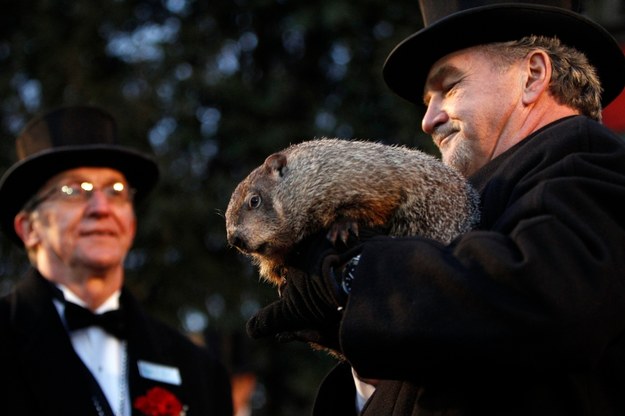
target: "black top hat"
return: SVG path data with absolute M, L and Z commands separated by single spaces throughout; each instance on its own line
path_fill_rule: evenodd
M 599 25 L 573 10 L 572 2 L 564 0 L 508 3 L 490 0 L 419 0 L 425 27 L 402 41 L 388 56 L 383 69 L 383 76 L 390 89 L 400 96 L 413 103 L 421 103 L 425 81 L 430 68 L 437 60 L 450 53 L 479 44 L 515 40 L 528 35 L 556 36 L 566 45 L 583 52 L 596 69 L 603 88 L 602 105 L 606 106 L 617 97 L 625 85 L 625 57 L 618 44 L 611 34 Z
M 19 161 L 9 168 L 0 180 L 0 227 L 19 247 L 23 243 L 14 231 L 13 223 L 15 215 L 23 208 L 25 203 L 53 176 L 65 170 L 83 166 L 110 167 L 123 173 L 131 186 L 136 189 L 135 199 L 140 200 L 152 189 L 158 180 L 159 172 L 157 164 L 148 156 L 132 149 L 118 145 L 116 125 L 112 116 L 99 108 L 86 106 L 76 106 L 59 108 L 37 117 L 28 123 L 16 139 L 16 148 Z

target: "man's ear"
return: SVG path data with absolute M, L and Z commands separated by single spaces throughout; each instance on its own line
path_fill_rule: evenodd
M 33 222 L 30 213 L 22 211 L 15 216 L 14 221 L 14 228 L 16 233 L 24 243 L 25 247 L 29 248 L 40 242 L 39 237 L 34 228 Z
M 523 104 L 527 105 L 532 104 L 538 100 L 542 95 L 543 93 L 548 91 L 551 79 L 552 71 L 551 61 L 549 55 L 544 51 L 538 49 L 531 52 L 526 58 L 525 62 L 527 74 L 527 77 L 523 92 Z

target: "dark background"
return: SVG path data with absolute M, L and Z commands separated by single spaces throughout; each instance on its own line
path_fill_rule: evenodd
M 239 0 L 235 1 L 177 0 L 2 0 L 0 19 L 0 173 L 15 161 L 14 138 L 27 121 L 40 111 L 66 104 L 94 104 L 104 107 L 117 118 L 123 142 L 155 154 L 162 171 L 162 181 L 148 200 L 138 208 L 139 232 L 128 262 L 127 283 L 148 310 L 219 354 L 233 374 L 250 371 L 258 377 L 252 403 L 255 415 L 283 415 L 308 414 L 318 383 L 334 362 L 323 353 L 311 351 L 306 345 L 249 340 L 244 332 L 245 322 L 254 311 L 276 298 L 275 289 L 260 281 L 249 261 L 227 246 L 223 214 L 235 185 L 270 154 L 292 143 L 324 135 L 405 144 L 436 154 L 431 142 L 420 130 L 420 111 L 392 94 L 382 82 L 381 69 L 386 56 L 400 40 L 422 27 L 416 0 L 323 0 L 312 2 L 293 0 Z M 26 265 L 25 255 L 2 236 L 0 243 L 0 293 L 5 293 L 18 278 Z M 587 1 L 586 11 L 623 39 L 625 22 L 624 1 Z

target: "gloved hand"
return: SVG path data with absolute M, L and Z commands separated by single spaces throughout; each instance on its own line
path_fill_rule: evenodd
M 320 274 L 311 275 L 298 269 L 290 269 L 287 274 L 286 281 L 281 290 L 281 295 L 280 299 L 261 309 L 247 322 L 247 333 L 254 339 L 277 334 L 282 341 L 294 339 L 318 343 L 324 338 L 329 338 L 320 333 L 328 329 L 337 330 L 341 315 L 339 308 L 342 301 L 339 297 L 340 289 L 337 282 L 333 281 L 333 277 Z M 338 342 L 331 339 L 329 345 L 319 344 L 331 348 L 338 348 Z
M 279 287 L 280 299 L 261 309 L 247 322 L 247 334 L 254 339 L 275 335 L 282 341 L 298 340 L 312 343 L 314 347 L 323 347 L 335 352 L 337 357 L 341 358 L 338 336 L 340 322 L 342 315 L 341 311 L 347 300 L 347 295 L 341 286 L 342 269 L 345 264 L 360 253 L 362 242 L 377 235 L 386 234 L 386 230 L 382 228 L 362 228 L 356 237 L 353 228 L 348 228 L 348 232 L 333 241 L 328 240 L 328 232 L 324 231 L 311 235 L 296 246 L 286 260 L 287 269 L 284 284 Z
M 340 255 L 334 254 L 329 254 L 323 258 L 321 268 L 321 278 L 327 282 L 331 282 L 331 292 L 333 304 L 337 306 L 336 310 L 339 312 L 338 318 L 333 320 L 329 313 L 324 320 L 316 323 L 313 329 L 302 329 L 290 332 L 282 332 L 276 335 L 281 342 L 296 340 L 308 342 L 315 349 L 320 349 L 324 350 L 340 360 L 345 360 L 339 341 L 339 335 L 340 321 L 342 317 L 342 311 L 351 290 L 351 280 L 353 277 L 354 266 L 348 267 L 351 273 L 346 273 L 346 263 L 357 265 L 361 248 L 362 247 L 358 246 Z M 309 275 L 308 278 L 316 279 L 319 275 Z
M 339 255 L 347 258 L 341 259 L 345 262 L 360 252 L 359 247 L 367 240 L 373 237 L 386 234 L 387 230 L 383 227 L 373 228 L 364 227 L 360 228 L 354 223 L 347 221 L 342 221 L 334 224 L 328 232 L 324 230 L 313 234 L 305 238 L 294 247 L 286 258 L 285 263 L 288 268 L 295 268 L 306 272 L 310 274 L 314 274 L 318 273 L 322 265 L 323 260 L 330 255 Z M 346 256 L 347 251 L 351 253 Z
M 248 334 L 253 338 L 258 338 L 275 335 L 282 341 L 298 340 L 307 342 L 339 352 L 338 331 L 342 309 L 348 297 L 340 285 L 338 271 L 341 265 L 360 252 L 360 244 L 349 250 L 339 253 L 339 249 L 346 250 L 346 245 L 341 242 L 338 249 L 326 238 L 326 232 L 311 236 L 295 247 L 287 261 L 287 269 L 284 283 L 280 288 L 280 299 L 261 309 L 247 323 Z
M 324 229 L 305 238 L 292 248 L 285 259 L 285 265 L 289 270 L 293 269 L 297 269 L 310 274 L 319 274 L 322 262 L 327 255 L 338 254 L 342 251 L 344 251 L 349 247 L 344 243 L 340 241 L 335 243 L 329 239 L 328 234 Z M 356 245 L 356 241 L 352 239 L 349 244 Z

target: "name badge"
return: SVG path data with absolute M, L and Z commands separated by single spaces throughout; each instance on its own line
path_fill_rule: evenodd
M 138 367 L 140 375 L 144 378 L 174 385 L 181 385 L 181 376 L 178 368 L 164 365 L 141 360 L 138 360 Z

